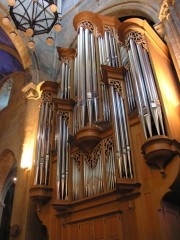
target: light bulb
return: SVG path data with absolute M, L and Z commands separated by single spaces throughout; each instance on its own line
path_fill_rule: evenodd
M 28 47 L 31 49 L 33 49 L 35 46 L 35 42 L 32 40 L 31 39 L 28 43 Z
M 14 38 L 18 35 L 13 31 L 11 32 L 10 33 L 11 37 Z
M 60 23 L 56 23 L 54 26 L 54 30 L 57 32 L 60 32 L 62 29 L 62 27 Z
M 32 28 L 28 28 L 26 31 L 27 36 L 32 36 L 34 32 Z
M 9 25 L 10 21 L 9 17 L 8 16 L 4 16 L 6 17 L 3 17 L 2 22 L 4 25 Z
M 55 4 L 51 4 L 50 7 L 50 9 L 53 13 L 57 11 L 57 6 Z
M 8 0 L 8 5 L 13 7 L 15 4 L 15 0 Z
M 46 40 L 46 44 L 50 46 L 51 45 L 53 45 L 54 41 L 55 40 L 51 37 L 48 37 Z

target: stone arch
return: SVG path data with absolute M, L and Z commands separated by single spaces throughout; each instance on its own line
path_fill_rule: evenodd
M 9 187 L 12 183 L 13 179 L 16 175 L 17 162 L 16 161 L 14 153 L 10 150 L 9 149 L 5 149 L 0 155 L 0 200 L 3 201 L 5 197 Z
M 112 15 L 117 17 L 118 18 L 128 16 L 139 16 L 144 17 L 156 23 L 160 22 L 160 20 L 158 18 L 159 11 L 159 7 L 158 4 L 153 3 L 155 4 L 152 6 L 148 5 L 150 4 L 142 3 L 144 4 L 136 2 L 134 3 L 123 2 L 116 4 L 115 4 L 102 10 L 98 12 L 99 14 L 108 15 Z
M 13 25 L 13 24 L 10 23 L 8 26 L 1 24 L 1 26 L 13 43 L 16 49 L 17 50 L 21 60 L 21 62 L 25 70 L 29 68 L 31 65 L 31 60 L 30 56 L 28 52 L 28 50 L 18 32 Z M 0 22 L 2 22 L 2 18 L 7 15 L 8 15 L 8 11 L 4 6 L 4 5 L 0 3 Z M 12 31 L 16 32 L 17 35 L 14 39 L 11 35 L 10 32 L 12 32 Z
M 0 155 L 0 224 L 1 222 L 1 221 L 3 209 L 5 207 L 4 202 L 4 200 L 8 191 L 10 188 L 14 183 L 13 180 L 15 176 L 16 178 L 17 161 L 16 161 L 14 153 L 10 150 L 8 149 L 4 149 Z

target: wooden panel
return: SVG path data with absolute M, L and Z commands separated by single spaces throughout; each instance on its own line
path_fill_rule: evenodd
M 94 240 L 103 240 L 105 239 L 104 232 L 104 219 L 97 219 L 99 220 L 94 220 Z
M 121 229 L 120 223 L 118 217 L 120 217 L 116 215 L 114 216 L 110 216 L 106 218 L 106 227 L 107 239 L 110 240 L 120 240 L 119 231 L 119 229 Z
M 61 227 L 61 234 L 60 232 L 61 239 L 65 240 L 69 239 L 67 237 L 67 226 L 64 224 L 62 224 Z M 54 238 L 55 240 L 55 237 Z
M 90 221 L 86 222 L 85 222 L 80 225 L 81 239 L 82 240 L 93 240 L 92 235 L 93 234 L 92 231 L 92 222 Z
M 128 239 L 139 240 L 150 240 L 150 237 L 149 239 L 146 235 L 144 239 L 138 237 L 137 228 L 137 222 L 135 216 L 135 214 L 136 210 L 135 210 L 133 202 L 130 203 L 124 203 L 126 207 L 126 210 L 123 211 L 122 218 L 123 237 L 123 239 L 130 240 Z M 130 208 L 129 209 L 129 204 L 132 204 L 132 207 Z M 143 219 L 142 220 L 143 222 Z
M 67 239 L 72 240 L 79 240 L 80 239 L 79 236 L 79 224 L 71 224 L 73 225 L 69 225 L 69 238 Z

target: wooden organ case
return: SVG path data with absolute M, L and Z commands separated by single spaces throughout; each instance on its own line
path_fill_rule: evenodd
M 42 95 L 42 102 L 40 107 L 39 124 L 37 136 L 36 157 L 34 176 L 34 184 L 30 191 L 30 196 L 37 204 L 38 215 L 43 224 L 48 228 L 49 239 L 54 240 L 60 239 L 64 240 L 133 239 L 141 239 L 138 221 L 138 202 L 141 197 L 143 182 L 144 178 L 141 170 L 149 167 L 144 165 L 145 161 L 150 165 L 156 165 L 164 175 L 164 169 L 177 153 L 177 142 L 170 137 L 175 138 L 177 133 L 173 129 L 173 125 L 170 119 L 176 122 L 178 118 L 169 107 L 163 88 L 163 81 L 173 79 L 166 47 L 145 21 L 137 19 L 128 20 L 121 24 L 115 17 L 99 15 L 91 12 L 81 12 L 74 19 L 74 26 L 78 34 L 75 48 L 68 49 L 57 47 L 60 65 L 60 83 L 46 82 L 41 85 Z M 163 73 L 157 62 L 162 56 L 166 58 L 164 64 L 167 70 L 167 74 L 161 77 Z M 175 96 L 177 92 L 172 82 Z

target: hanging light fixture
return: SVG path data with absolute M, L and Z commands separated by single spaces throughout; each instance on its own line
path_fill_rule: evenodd
M 26 35 L 33 38 L 36 35 L 44 34 L 48 34 L 55 25 L 55 24 L 59 25 L 59 30 L 61 27 L 60 23 L 56 23 L 58 22 L 58 16 L 57 7 L 53 0 L 23 0 L 25 1 L 17 0 L 8 0 L 10 7 L 10 15 L 17 29 L 18 29 L 26 33 Z M 31 46 L 35 46 L 35 42 L 31 39 L 29 44 L 27 44 Z
M 10 24 L 10 20 L 8 16 L 5 16 L 4 18 L 3 16 L 2 23 L 7 26 L 8 25 Z

